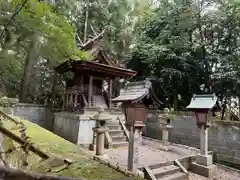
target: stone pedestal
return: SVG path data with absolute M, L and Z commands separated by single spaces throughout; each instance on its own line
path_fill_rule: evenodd
M 96 134 L 96 155 L 103 155 L 104 153 L 104 142 L 105 132 L 109 129 L 103 126 L 102 128 L 101 126 L 97 128 L 93 128 L 93 130 Z
M 96 155 L 103 155 L 104 151 L 104 145 L 105 145 L 104 141 L 105 133 L 108 129 L 105 125 L 107 120 L 108 121 L 112 119 L 111 118 L 109 115 L 105 114 L 104 113 L 104 109 L 102 108 L 101 107 L 98 113 L 99 114 L 94 115 L 91 119 L 96 121 L 96 127 L 94 128 L 93 129 L 95 135 L 96 133 Z M 95 137 L 93 137 L 93 141 L 91 146 L 89 148 L 90 150 L 94 150 L 95 149 L 94 142 L 95 141 L 94 139 Z
M 165 115 L 163 116 L 161 115 L 157 118 L 159 118 L 160 125 L 162 130 L 162 143 L 160 147 L 158 148 L 165 151 L 168 151 L 169 149 L 169 131 L 172 127 L 171 123 L 171 119 L 167 116 L 169 115 Z
M 208 152 L 208 128 L 204 126 L 201 126 L 201 130 L 200 141 L 201 141 L 200 148 L 200 154 L 196 156 L 196 162 L 191 164 L 191 166 L 192 172 L 209 178 L 216 175 L 216 171 L 217 169 L 216 165 L 213 165 L 213 160 L 212 155 L 209 155 Z

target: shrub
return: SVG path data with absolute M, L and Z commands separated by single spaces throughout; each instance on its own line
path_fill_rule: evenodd
M 5 96 L 3 97 L 1 97 L 0 100 L 0 106 L 6 107 L 10 107 L 18 103 L 20 101 L 16 98 L 9 98 Z

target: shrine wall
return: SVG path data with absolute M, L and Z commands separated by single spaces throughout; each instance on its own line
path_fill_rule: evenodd
M 213 126 L 209 130 L 209 150 L 214 152 L 214 160 L 220 162 L 231 165 L 240 165 L 240 122 L 228 121 L 214 121 Z M 172 115 L 172 128 L 169 134 L 169 141 L 174 143 L 186 145 L 193 147 L 200 148 L 200 131 L 196 125 L 196 120 L 195 116 L 189 115 L 188 116 L 182 115 Z M 149 111 L 148 116 L 146 123 L 146 126 L 143 132 L 143 135 L 153 138 L 162 140 L 162 132 L 158 120 L 158 116 L 156 111 Z

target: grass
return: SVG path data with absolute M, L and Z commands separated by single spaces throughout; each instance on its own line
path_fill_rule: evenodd
M 29 136 L 34 144 L 36 146 L 53 157 L 48 159 L 44 161 L 40 161 L 39 157 L 38 157 L 32 153 L 29 154 L 27 158 L 29 163 L 29 168 L 31 171 L 43 173 L 49 172 L 48 173 L 60 176 L 65 176 L 81 178 L 92 179 L 101 179 L 126 178 L 125 175 L 117 171 L 94 160 L 82 150 L 79 146 L 75 145 L 52 133 L 42 128 L 37 125 L 26 120 L 21 120 L 27 128 L 27 136 Z M 13 132 L 19 135 L 18 128 L 12 122 L 8 121 L 4 121 L 2 124 Z M 18 161 L 19 155 L 21 159 L 21 153 L 17 152 L 13 155 L 11 157 L 11 162 L 14 162 Z M 69 159 L 74 162 L 66 168 L 62 160 L 64 159 Z M 5 141 L 5 147 L 10 147 L 12 142 L 8 140 L 9 141 Z M 19 120 L 21 118 L 16 118 Z

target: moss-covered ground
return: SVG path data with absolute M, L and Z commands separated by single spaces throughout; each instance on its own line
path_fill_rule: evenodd
M 27 160 L 29 164 L 28 168 L 32 171 L 44 173 L 48 173 L 61 176 L 65 176 L 81 178 L 90 179 L 116 179 L 126 178 L 126 176 L 119 172 L 94 160 L 87 154 L 78 146 L 73 144 L 35 124 L 28 121 L 20 119 L 15 117 L 16 120 L 22 121 L 27 128 L 27 136 L 29 136 L 34 145 L 53 157 L 57 157 L 60 159 L 53 158 L 43 161 L 35 154 L 31 153 L 27 156 Z M 19 128 L 15 124 L 10 121 L 3 120 L 3 125 L 19 136 Z M 13 153 L 8 155 L 11 157 L 11 162 L 15 161 L 14 165 L 18 161 L 21 156 L 21 150 L 14 155 Z M 73 163 L 67 167 L 64 163 L 62 163 L 61 159 L 70 159 Z M 5 150 L 7 146 L 11 146 L 11 141 L 5 141 Z M 138 179 L 137 177 L 133 179 Z

